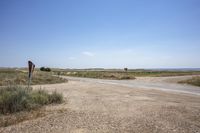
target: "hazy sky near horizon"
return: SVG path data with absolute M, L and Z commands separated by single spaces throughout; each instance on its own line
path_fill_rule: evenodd
M 38 67 L 43 66 L 66 68 L 121 68 L 125 67 L 132 68 L 200 68 L 200 1 L 198 0 L 0 0 L 0 67 L 23 67 L 27 66 L 27 60 L 32 60 Z

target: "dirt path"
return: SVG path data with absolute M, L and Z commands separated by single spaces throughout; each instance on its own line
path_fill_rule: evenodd
M 0 132 L 6 133 L 11 132 L 26 132 L 28 133 L 33 132 L 37 133 L 39 132 L 63 133 L 67 132 L 76 133 L 92 133 L 96 132 L 103 133 L 101 132 L 112 133 L 148 133 L 152 132 L 165 133 L 196 133 L 200 132 L 200 95 L 193 95 L 185 93 L 178 93 L 178 91 L 161 91 L 157 89 L 145 88 L 140 87 L 139 85 L 134 87 L 134 83 L 132 86 L 124 85 L 120 85 L 118 82 L 113 84 L 111 83 L 97 82 L 92 79 L 88 80 L 89 79 L 70 79 L 68 83 L 42 86 L 45 90 L 51 91 L 56 90 L 63 93 L 66 102 L 60 105 L 47 106 L 45 111 L 50 112 L 46 116 L 36 119 L 24 122 L 4 128 L 0 128 Z M 149 82 L 153 84 L 159 82 L 174 84 L 169 78 L 163 79 L 147 78 L 141 79 L 137 80 L 146 84 Z M 35 86 L 35 88 L 39 88 L 41 86 Z M 123 81 L 126 82 L 133 82 L 131 81 Z
M 200 88 L 195 86 L 181 84 L 177 84 L 177 82 L 183 80 L 188 79 L 194 77 L 192 76 L 175 76 L 173 77 L 137 77 L 136 80 L 110 80 L 96 79 L 86 78 L 68 77 L 64 77 L 62 78 L 67 78 L 68 80 L 75 81 L 90 82 L 94 83 L 109 84 L 119 86 L 123 86 L 133 88 L 151 89 L 155 89 L 159 90 L 168 91 L 178 92 L 187 93 L 191 94 L 200 95 Z

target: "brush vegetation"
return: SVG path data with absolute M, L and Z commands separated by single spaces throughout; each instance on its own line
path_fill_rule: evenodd
M 13 69 L 0 69 L 0 86 L 6 86 L 12 84 L 23 85 L 27 85 L 28 79 L 28 72 L 24 71 L 21 71 Z M 34 85 L 48 84 L 61 83 L 65 82 L 68 80 L 59 77 L 53 76 L 52 73 L 46 72 L 35 71 L 32 77 L 32 81 L 31 84 Z
M 62 103 L 63 99 L 63 96 L 55 91 L 51 94 L 48 93 L 44 90 L 34 90 L 30 89 L 20 86 L 8 86 L 6 87 L 1 87 L 0 90 L 0 113 L 2 114 L 13 113 L 23 111 L 25 110 L 30 111 L 30 110 L 38 108 L 44 105 L 55 103 Z
M 135 77 L 158 77 L 175 76 L 179 76 L 192 75 L 196 75 L 200 74 L 200 71 L 67 71 L 60 71 L 59 74 L 68 76 L 81 77 L 93 78 L 106 79 L 114 79 L 118 80 L 129 79 L 135 79 Z
M 101 72 L 95 71 L 97 72 L 93 71 L 84 71 L 80 72 L 68 72 L 64 74 L 68 76 L 83 77 L 92 78 L 107 79 L 111 79 L 120 80 L 131 79 L 135 79 L 135 76 L 130 74 L 131 73 L 123 72 Z
M 200 88 L 200 76 L 195 76 L 197 77 L 194 77 L 190 79 L 182 81 L 181 81 L 178 83 L 188 84 L 196 86 L 199 86 Z

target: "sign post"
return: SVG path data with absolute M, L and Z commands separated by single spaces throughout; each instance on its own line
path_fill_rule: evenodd
M 28 61 L 28 66 L 29 70 L 28 77 L 28 89 L 29 89 L 31 82 L 32 75 L 35 68 L 35 65 L 30 61 Z

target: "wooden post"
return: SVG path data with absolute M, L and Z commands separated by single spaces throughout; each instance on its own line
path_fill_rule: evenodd
M 31 84 L 32 74 L 35 68 L 35 65 L 30 61 L 28 61 L 28 67 L 29 71 L 28 76 L 28 90 Z

